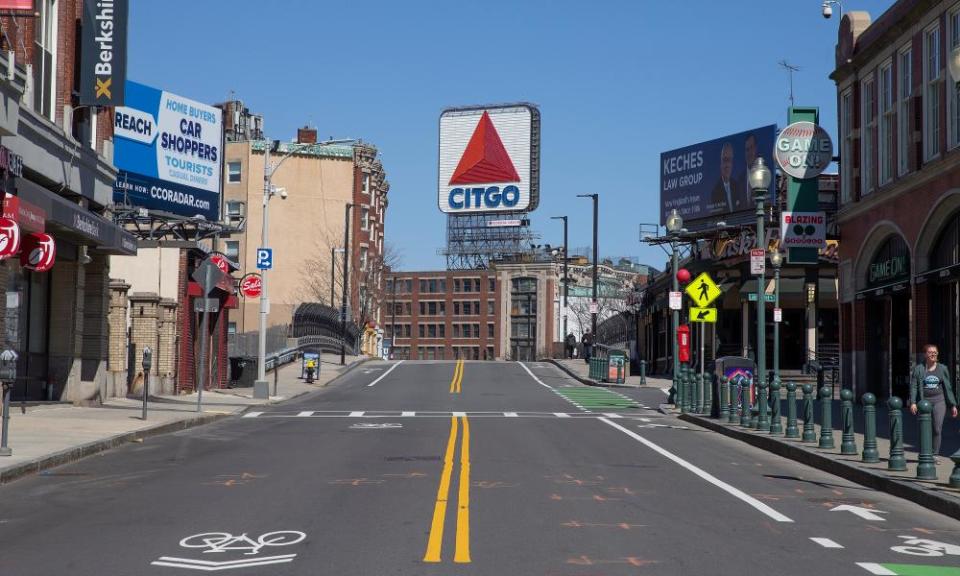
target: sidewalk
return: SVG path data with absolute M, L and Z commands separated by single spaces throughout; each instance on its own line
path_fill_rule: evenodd
M 544 360 L 558 366 L 569 375 L 585 384 L 595 386 L 626 388 L 659 388 L 663 390 L 668 390 L 672 385 L 672 381 L 668 379 L 646 376 L 646 385 L 641 385 L 641 378 L 639 374 L 632 374 L 626 378 L 624 384 L 616 384 L 597 382 L 588 378 L 589 370 L 588 364 L 582 359 L 555 359 L 551 358 Z
M 81 407 L 68 404 L 54 404 L 24 407 L 12 402 L 9 429 L 9 444 L 13 456 L 0 457 L 0 484 L 133 441 L 141 442 L 143 438 L 210 423 L 242 412 L 253 406 L 281 402 L 320 388 L 367 359 L 349 355 L 343 368 L 339 363 L 339 355 L 323 354 L 320 373 L 314 384 L 307 384 L 297 378 L 301 374 L 299 361 L 281 368 L 277 376 L 278 394 L 268 400 L 252 398 L 253 388 L 240 388 L 205 391 L 202 396 L 202 412 L 197 412 L 197 394 L 151 396 L 148 403 L 148 416 L 146 421 L 141 420 L 142 400 L 138 398 L 110 398 L 98 407 Z M 273 373 L 266 376 L 273 392 Z

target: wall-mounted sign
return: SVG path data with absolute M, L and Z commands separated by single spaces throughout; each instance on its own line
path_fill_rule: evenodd
M 17 196 L 5 194 L 3 201 L 3 218 L 11 219 L 15 221 L 25 230 L 32 232 L 45 232 L 46 215 L 45 211 Z
M 246 298 L 259 298 L 262 293 L 262 278 L 260 274 L 254 273 L 250 273 L 241 278 L 239 285 L 239 292 Z
M 56 245 L 54 238 L 48 234 L 44 233 L 32 233 L 24 236 L 23 241 L 23 247 L 20 254 L 21 267 L 37 272 L 44 272 L 50 270 L 53 266 L 55 261 Z
M 828 133 L 820 126 L 808 121 L 793 122 L 783 129 L 776 139 L 774 155 L 777 163 L 784 172 L 799 180 L 815 178 L 821 174 L 832 161 L 833 153 L 832 142 Z
M 454 214 L 469 213 L 533 211 L 537 206 L 539 201 L 539 152 L 540 116 L 537 108 L 527 103 L 489 107 L 451 108 L 443 111 L 440 117 L 438 202 L 441 212 Z
M 893 235 L 884 242 L 874 255 L 868 268 L 867 287 L 873 287 L 880 286 L 910 279 L 910 264 L 909 249 L 903 239 L 898 235 Z
M 781 215 L 781 229 L 784 233 L 780 244 L 784 248 L 805 247 L 820 248 L 826 246 L 826 212 L 805 212 L 783 211 Z
M 761 248 L 750 249 L 750 262 L 751 274 L 756 275 L 760 275 L 765 273 L 765 269 L 766 251 Z
M 14 256 L 19 252 L 21 243 L 21 231 L 16 221 L 5 217 L 0 219 L 0 260 L 8 259 Z
M 125 95 L 128 9 L 128 0 L 83 0 L 84 8 L 82 25 L 80 83 L 79 101 L 80 105 L 99 106 L 120 106 L 124 104 Z

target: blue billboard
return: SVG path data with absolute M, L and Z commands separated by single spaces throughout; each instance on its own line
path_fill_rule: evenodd
M 758 156 L 763 158 L 768 168 L 773 172 L 772 154 L 776 132 L 776 125 L 769 125 L 670 151 L 661 154 L 660 201 L 661 206 L 660 225 L 665 224 L 667 215 L 675 208 L 684 220 L 689 222 L 708 219 L 719 221 L 731 214 L 755 211 L 755 204 L 747 181 L 748 169 Z M 775 179 L 771 179 L 770 201 L 775 189 Z
M 222 170 L 222 149 L 223 127 L 221 110 L 171 93 L 128 81 L 125 87 L 125 105 L 114 109 L 114 162 L 119 171 L 114 190 L 114 201 L 189 217 L 202 216 L 211 221 L 219 220 Z

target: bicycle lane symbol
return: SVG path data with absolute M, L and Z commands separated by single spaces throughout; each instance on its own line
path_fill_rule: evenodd
M 216 571 L 288 563 L 296 559 L 297 553 L 263 556 L 259 555 L 265 548 L 282 547 L 298 544 L 306 540 L 306 534 L 300 531 L 282 530 L 253 536 L 245 532 L 237 535 L 226 532 L 213 532 L 197 534 L 183 538 L 179 543 L 181 547 L 193 550 L 202 550 L 202 554 L 209 555 L 201 559 L 163 556 L 153 561 L 150 565 L 205 571 Z M 239 559 L 231 559 L 235 554 L 243 553 Z M 213 560 L 219 558 L 230 557 L 224 560 Z

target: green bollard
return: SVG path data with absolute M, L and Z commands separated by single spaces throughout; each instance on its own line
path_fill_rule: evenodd
M 955 488 L 960 488 L 960 449 L 949 458 L 954 462 L 954 468 L 949 479 L 949 483 L 950 487 Z
M 890 452 L 888 462 L 888 470 L 895 471 L 904 471 L 907 469 L 904 455 L 903 440 L 902 417 L 902 400 L 894 395 L 888 401 L 889 412 Z
M 646 378 L 646 361 L 641 359 L 640 364 L 640 385 L 643 386 L 647 385 Z
M 811 443 L 816 442 L 816 437 L 814 423 L 813 385 L 807 383 L 802 385 L 804 407 L 803 408 L 803 416 L 804 420 L 802 438 L 802 442 L 806 442 Z
M 875 463 L 879 462 L 879 453 L 877 448 L 876 431 L 876 398 L 874 394 L 870 393 L 865 393 L 862 397 L 864 417 L 864 446 L 862 454 L 862 462 L 867 463 Z
M 780 392 L 779 392 L 781 385 L 779 377 L 775 376 L 771 382 L 770 387 L 771 418 L 770 431 L 771 434 L 780 434 L 783 432 L 780 411 Z
M 728 381 L 725 376 L 720 376 L 719 381 L 719 417 L 721 422 L 729 421 L 730 404 L 728 404 L 729 396 Z
M 740 427 L 748 428 L 751 426 L 751 420 L 749 396 L 750 392 L 751 380 L 746 378 L 740 378 L 740 385 L 741 407 Z
M 787 395 L 787 426 L 785 432 L 785 438 L 799 438 L 800 435 L 797 424 L 796 395 L 796 383 L 792 382 L 786 383 Z
M 918 417 L 918 421 L 920 429 L 920 436 L 918 462 L 916 474 L 917 479 L 930 480 L 935 480 L 937 476 L 936 468 L 934 460 L 933 448 L 932 403 L 926 400 L 921 400 L 917 405 L 919 413 Z
M 686 367 L 681 365 L 680 388 L 682 390 L 681 413 L 685 414 L 690 411 L 690 388 L 689 375 Z
M 739 383 L 742 377 L 738 377 L 736 380 L 728 382 L 728 395 L 729 393 L 728 402 L 729 410 L 727 423 L 731 424 L 736 424 L 738 420 L 737 413 L 738 413 L 737 392 L 739 388 Z
M 768 402 L 767 383 L 765 380 L 759 383 L 756 403 L 758 406 L 758 411 L 757 430 L 765 432 L 770 432 L 771 424 L 769 417 Z
M 693 386 L 694 390 L 693 405 L 693 411 L 697 414 L 702 414 L 704 405 L 703 398 L 703 380 L 700 374 L 693 372 Z
M 821 401 L 821 427 L 818 448 L 825 449 L 831 449 L 835 448 L 835 444 L 833 436 L 831 402 L 832 404 L 832 388 L 825 385 L 819 390 L 819 394 Z
M 846 388 L 841 390 L 841 417 L 842 425 L 841 454 L 846 455 L 857 455 L 857 448 L 854 433 L 854 420 L 853 399 L 854 395 L 852 391 Z
M 704 371 L 703 377 L 705 398 L 704 405 L 704 414 L 708 416 L 712 416 L 713 404 L 713 375 Z

